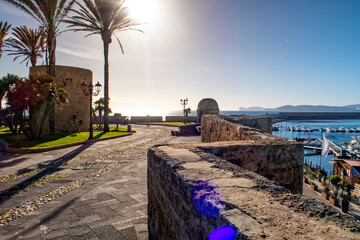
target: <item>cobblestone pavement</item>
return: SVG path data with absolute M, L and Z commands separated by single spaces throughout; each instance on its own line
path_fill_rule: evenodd
M 25 158 L 31 158 L 38 163 L 27 167 L 29 171 L 23 174 L 3 178 L 0 184 L 0 239 L 147 239 L 147 216 L 146 153 L 148 148 L 154 145 L 172 141 L 179 142 L 170 136 L 170 127 L 152 127 L 136 126 L 137 133 L 129 137 L 100 142 L 88 146 L 84 145 L 60 151 L 46 153 L 54 159 L 47 157 L 42 158 L 41 154 L 30 155 L 26 153 Z M 182 141 L 184 142 L 198 141 L 199 138 L 189 138 Z M 31 170 L 34 166 L 38 167 Z

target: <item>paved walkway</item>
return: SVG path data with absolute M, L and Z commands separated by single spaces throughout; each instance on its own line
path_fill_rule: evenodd
M 31 169 L 36 166 L 41 167 L 34 171 L 26 173 L 0 184 L 0 209 L 2 224 L 0 228 L 0 239 L 143 239 L 147 239 L 147 187 L 146 183 L 147 149 L 153 145 L 172 142 L 198 142 L 200 137 L 176 138 L 170 136 L 170 127 L 156 127 L 136 126 L 137 133 L 132 136 L 43 153 L 18 155 L 6 155 L 0 163 L 3 163 L 0 173 L 3 176 L 24 168 Z

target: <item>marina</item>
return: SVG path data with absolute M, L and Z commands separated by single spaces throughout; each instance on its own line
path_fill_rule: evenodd
M 335 120 L 297 120 L 280 122 L 273 125 L 275 130 L 272 134 L 304 143 L 304 163 L 315 168 L 320 167 L 326 171 L 328 176 L 331 176 L 333 172 L 333 165 L 331 161 L 337 156 L 345 156 L 348 158 L 359 159 L 360 155 L 360 119 L 337 119 Z M 323 134 L 325 134 L 330 142 L 330 151 L 328 157 L 321 156 Z

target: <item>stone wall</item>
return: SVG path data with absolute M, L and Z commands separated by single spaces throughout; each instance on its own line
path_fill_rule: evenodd
M 139 122 L 144 123 L 144 122 L 146 123 L 149 118 L 149 121 L 150 122 L 162 122 L 162 116 L 149 116 L 149 117 L 148 119 L 147 116 L 131 116 L 130 123 L 141 123 Z
M 273 139 L 278 138 L 266 132 L 271 128 L 271 118 L 267 118 L 247 116 L 227 116 L 203 115 L 201 123 L 202 129 L 201 138 L 202 142 L 232 141 L 250 140 Z M 253 127 L 258 127 L 261 129 L 256 129 Z M 261 130 L 263 129 L 267 130 L 267 131 Z
M 184 117 L 182 116 L 166 116 L 165 119 L 166 122 L 183 122 Z M 188 116 L 188 120 L 191 122 L 196 122 L 197 118 L 196 116 Z
M 225 143 L 221 149 L 208 149 L 217 155 L 239 166 L 262 175 L 281 184 L 289 189 L 294 193 L 302 193 L 303 162 L 304 154 L 303 145 L 294 141 L 272 135 L 259 130 L 236 123 L 227 121 L 225 116 L 204 115 L 202 118 L 201 133 L 201 138 L 202 142 L 212 142 L 235 141 L 237 142 Z M 255 125 L 259 126 L 262 125 L 266 130 L 267 128 L 265 123 L 269 124 L 269 121 L 262 118 L 246 116 L 244 121 L 241 120 L 241 116 L 230 118 L 237 122 L 243 122 L 253 126 Z M 257 120 L 262 123 L 257 125 Z
M 239 115 L 234 115 L 230 116 L 223 116 L 223 119 L 231 122 L 240 124 L 246 126 L 264 131 L 266 133 L 272 134 L 272 119 L 271 117 L 261 116 L 257 116 Z
M 231 149 L 240 144 L 236 142 L 218 142 L 216 143 L 164 145 L 151 148 L 148 152 L 148 217 L 149 239 L 177 239 L 181 240 L 208 239 L 216 234 L 222 236 L 236 232 L 236 239 L 359 239 L 360 226 L 352 216 L 342 214 L 332 207 L 309 197 L 302 195 L 293 195 L 285 188 L 255 173 L 239 167 L 222 158 L 214 155 L 224 156 L 227 149 Z M 282 154 L 291 154 L 286 151 Z
M 80 128 L 81 131 L 88 131 L 90 122 L 90 102 L 89 97 L 84 95 L 81 90 L 80 85 L 84 81 L 88 84 L 92 82 L 92 71 L 85 69 L 73 67 L 65 66 L 56 66 L 56 83 L 65 90 L 71 94 L 68 100 L 68 103 L 63 105 L 60 109 L 56 107 L 55 110 L 55 132 L 77 132 L 78 130 L 73 120 L 73 116 L 76 115 L 78 120 L 82 120 L 83 122 Z M 37 66 L 30 68 L 30 74 L 46 74 L 46 66 Z M 46 133 L 49 129 L 47 123 Z

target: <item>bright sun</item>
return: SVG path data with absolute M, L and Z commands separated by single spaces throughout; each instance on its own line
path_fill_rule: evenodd
M 137 20 L 141 22 L 149 23 L 153 21 L 157 16 L 159 12 L 159 7 L 158 0 L 126 0 L 125 2 L 125 6 L 128 7 L 129 15 L 132 18 Z

